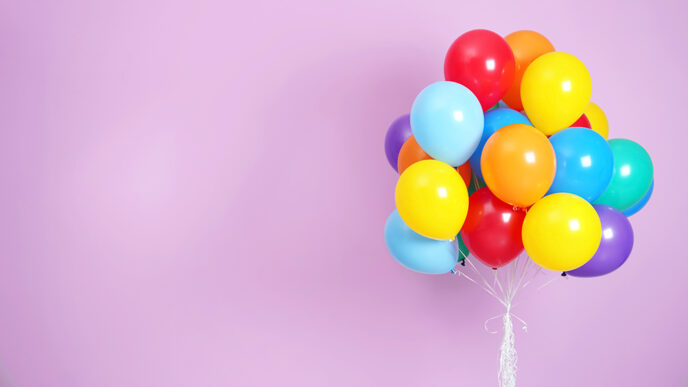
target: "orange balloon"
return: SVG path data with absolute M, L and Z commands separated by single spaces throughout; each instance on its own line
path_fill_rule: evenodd
M 521 124 L 513 124 L 501 128 L 491 136 L 485 144 L 481 158 L 481 168 L 485 182 L 491 192 L 501 200 L 517 207 L 525 208 L 531 205 L 544 196 L 549 189 L 554 179 L 556 170 L 556 162 L 554 150 L 551 144 L 543 133 L 532 126 Z
M 461 165 L 456 168 L 463 180 L 467 188 L 468 186 L 469 188 L 472 171 L 472 170 L 469 162 L 467 160 L 465 163 Z
M 399 174 L 403 173 L 406 168 L 415 163 L 422 160 L 430 160 L 432 159 L 419 145 L 413 136 L 411 136 L 403 144 L 398 157 L 398 168 Z M 465 162 L 465 163 L 456 168 L 465 183 L 467 188 L 470 184 L 472 170 L 468 161 Z
M 508 106 L 515 110 L 519 111 L 523 110 L 520 92 L 521 81 L 523 74 L 530 63 L 538 57 L 546 53 L 554 51 L 554 47 L 545 36 L 533 31 L 524 30 L 510 33 L 504 38 L 511 48 L 515 59 L 515 73 L 513 82 L 502 99 Z
M 413 135 L 405 141 L 400 150 L 398 158 L 398 163 L 397 167 L 400 175 L 411 165 L 419 161 L 432 159 L 420 146 L 415 139 Z

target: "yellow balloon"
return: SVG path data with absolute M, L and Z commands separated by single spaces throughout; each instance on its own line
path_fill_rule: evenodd
M 591 94 L 591 81 L 590 76 L 584 64 L 573 55 L 561 52 L 552 52 L 543 55 L 534 60 L 527 68 L 523 76 L 521 86 L 521 97 L 526 114 L 534 126 L 547 135 L 551 135 L 570 126 L 582 115 L 590 100 Z
M 592 258 L 600 244 L 602 232 L 600 219 L 592 205 L 582 198 L 576 195 L 568 193 L 556 193 L 544 197 L 533 205 L 527 212 L 522 229 L 522 236 L 525 249 L 533 261 L 544 268 L 557 271 L 568 271 L 580 267 Z
M 608 121 L 606 115 L 599 106 L 592 102 L 590 102 L 586 108 L 584 112 L 590 122 L 591 128 L 606 139 L 608 139 L 609 127 Z
M 456 169 L 442 162 L 435 160 L 425 160 L 414 163 L 401 174 L 396 186 L 395 195 L 396 206 L 403 221 L 413 230 L 419 234 L 430 238 L 444 240 L 453 240 L 459 232 L 467 215 L 468 205 L 468 193 L 465 184 Z

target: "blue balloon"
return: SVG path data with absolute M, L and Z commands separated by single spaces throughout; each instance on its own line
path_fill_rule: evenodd
M 556 172 L 554 180 L 547 194 L 559 193 L 563 192 L 578 195 L 591 203 L 597 199 L 605 190 L 612 178 L 614 158 L 610 146 L 603 137 L 591 129 L 578 127 L 563 129 L 553 135 L 549 139 L 554 149 L 556 158 Z
M 654 180 L 653 180 L 651 185 L 644 197 L 630 207 L 621 212 L 628 217 L 636 213 L 642 209 L 646 205 L 650 198 L 653 192 Z
M 498 108 L 487 112 L 484 116 L 484 128 L 480 142 L 474 153 L 469 160 L 472 169 L 477 176 L 481 179 L 483 179 L 482 173 L 480 165 L 482 152 L 486 142 L 492 134 L 503 127 L 512 124 L 522 124 L 531 125 L 528 119 L 522 114 L 512 109 L 506 108 Z
M 458 83 L 447 81 L 442 81 L 431 84 L 421 91 L 413 102 L 410 114 L 412 133 L 420 146 L 430 157 L 456 167 L 466 162 L 478 145 L 482 134 L 484 120 L 482 108 L 477 98 L 469 89 Z
M 395 208 L 385 224 L 384 236 L 387 247 L 392 256 L 403 266 L 414 271 L 426 274 L 443 274 L 452 270 L 457 263 L 458 255 L 458 245 L 456 239 L 452 241 L 435 240 L 419 235 L 405 224 Z

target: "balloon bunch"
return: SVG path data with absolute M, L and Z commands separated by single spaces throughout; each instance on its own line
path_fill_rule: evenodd
M 430 84 L 417 95 L 408 115 L 400 116 L 390 127 L 385 138 L 385 150 L 389 163 L 400 173 L 395 192 L 396 209 L 388 218 L 385 228 L 385 242 L 392 256 L 405 267 L 421 273 L 438 274 L 450 272 L 469 253 L 488 267 L 497 269 L 516 259 L 524 250 L 533 262 L 542 267 L 580 277 L 590 277 L 608 274 L 622 265 L 630 254 L 633 243 L 633 230 L 627 218 L 642 208 L 649 200 L 653 186 L 653 167 L 649 154 L 639 144 L 627 139 L 608 139 L 608 121 L 603 111 L 591 101 L 591 78 L 584 64 L 573 55 L 557 51 L 545 37 L 533 31 L 518 31 L 504 37 L 487 30 L 472 30 L 457 38 L 447 52 L 444 64 L 445 80 Z
M 515 386 L 516 360 L 511 305 L 517 290 L 526 286 L 526 274 L 534 265 L 579 277 L 594 277 L 608 274 L 622 265 L 630 255 L 633 243 L 633 230 L 627 217 L 640 210 L 649 200 L 653 187 L 653 166 L 649 154 L 639 144 L 627 139 L 608 139 L 608 122 L 602 110 L 591 101 L 591 78 L 584 64 L 573 55 L 557 51 L 545 37 L 533 31 L 518 31 L 504 37 L 487 30 L 472 30 L 457 38 L 447 52 L 444 65 L 445 80 L 428 85 L 414 100 L 410 113 L 395 120 L 386 134 L 385 151 L 390 164 L 400 173 L 395 192 L 396 208 L 385 224 L 385 242 L 392 256 L 405 267 L 418 272 L 431 274 L 458 273 L 481 287 L 506 307 L 498 377 L 501 386 Z M 494 282 L 486 281 L 469 258 L 469 254 L 495 271 Z M 457 261 L 468 262 L 480 279 L 474 280 L 456 267 Z M 503 276 L 507 282 L 502 287 L 498 268 L 511 264 Z

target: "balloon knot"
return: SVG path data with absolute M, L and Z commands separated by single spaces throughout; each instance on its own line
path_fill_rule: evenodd
M 463 266 L 467 265 L 465 263 L 465 259 L 461 261 L 461 265 Z
M 561 276 L 564 277 L 568 276 L 567 275 L 566 272 L 562 272 Z

